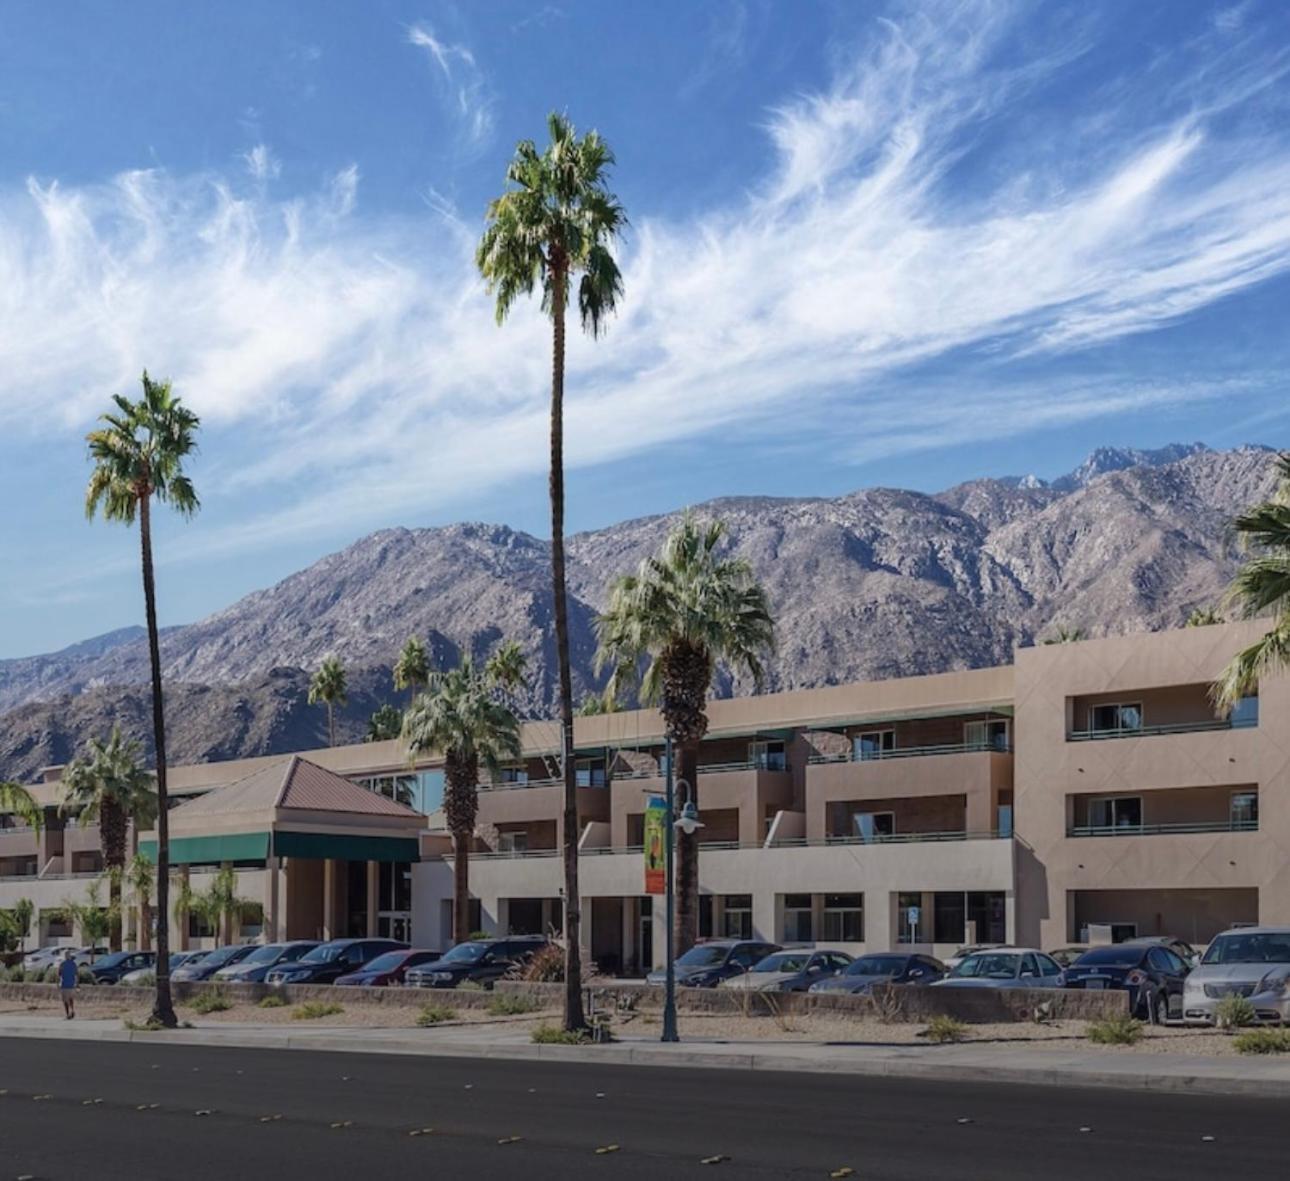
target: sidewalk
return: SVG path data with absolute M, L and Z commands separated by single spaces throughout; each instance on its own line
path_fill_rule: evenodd
M 1145 1054 L 1078 1048 L 1046 1049 L 984 1045 L 889 1045 L 774 1042 L 742 1043 L 691 1040 L 673 1045 L 630 1035 L 610 1045 L 577 1047 L 533 1045 L 527 1033 L 497 1025 L 419 1030 L 321 1027 L 295 1028 L 218 1024 L 158 1033 L 126 1030 L 119 1019 L 65 1021 L 58 1017 L 0 1018 L 0 1037 L 37 1038 L 453 1057 L 469 1057 L 654 1066 L 832 1073 L 915 1078 L 953 1082 L 989 1082 L 1034 1085 L 1111 1087 L 1137 1090 L 1290 1097 L 1290 1057 L 1223 1058 L 1161 1053 Z

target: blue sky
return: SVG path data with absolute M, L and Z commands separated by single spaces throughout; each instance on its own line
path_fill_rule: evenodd
M 134 538 L 123 529 L 83 521 L 84 434 L 114 391 L 134 392 L 141 368 L 170 377 L 205 422 L 193 473 L 205 504 L 194 522 L 160 529 L 162 622 L 191 621 L 379 527 L 485 518 L 544 533 L 548 332 L 533 306 L 498 330 L 472 267 L 473 246 L 516 139 L 541 136 L 549 108 L 602 131 L 619 155 L 613 183 L 633 222 L 621 251 L 627 298 L 600 341 L 573 340 L 569 376 L 570 528 L 578 529 L 732 493 L 834 494 L 877 482 L 933 490 L 976 475 L 1066 471 L 1095 445 L 1290 443 L 1284 380 L 1290 336 L 1290 6 L 1283 3 L 772 3 L 747 0 L 637 4 L 344 2 L 60 4 L 11 0 L 0 11 L 0 493 L 4 500 L 0 656 L 38 652 L 141 619 Z

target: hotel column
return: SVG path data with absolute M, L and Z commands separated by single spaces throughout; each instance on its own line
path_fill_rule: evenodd
M 335 938 L 335 900 L 336 886 L 335 861 L 329 858 L 324 860 L 323 867 L 323 941 L 329 941 Z
M 280 924 L 279 875 L 279 859 L 274 856 L 268 856 L 265 863 L 264 895 L 262 901 L 264 913 L 264 931 L 266 943 L 276 942 L 282 937 L 279 930 Z
M 369 860 L 366 864 L 366 933 L 369 938 L 376 937 L 378 933 L 379 868 L 379 862 Z

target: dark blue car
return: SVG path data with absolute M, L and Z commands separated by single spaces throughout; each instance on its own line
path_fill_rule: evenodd
M 1171 1017 L 1182 1017 L 1184 982 L 1191 969 L 1171 947 L 1161 944 L 1122 943 L 1091 948 L 1065 970 L 1066 988 L 1087 990 L 1121 990 L 1129 993 L 1131 1011 L 1137 1016 L 1162 1024 Z

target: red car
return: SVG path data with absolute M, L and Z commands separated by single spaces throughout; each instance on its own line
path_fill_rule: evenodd
M 339 977 L 334 983 L 340 986 L 379 986 L 402 985 L 407 968 L 438 960 L 443 953 L 433 950 L 399 949 L 385 952 L 365 964 L 358 970 Z

